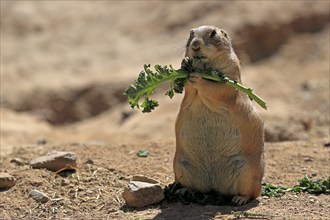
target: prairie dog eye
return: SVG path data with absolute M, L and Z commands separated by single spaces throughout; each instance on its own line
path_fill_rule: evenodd
M 210 35 L 211 38 L 215 37 L 217 33 L 216 30 L 213 30 Z

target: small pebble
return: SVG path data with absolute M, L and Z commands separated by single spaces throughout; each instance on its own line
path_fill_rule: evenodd
M 90 194 L 92 194 L 95 193 L 91 190 L 86 190 L 85 193 Z
M 43 145 L 47 144 L 47 140 L 43 137 L 39 137 L 41 138 L 38 138 L 37 143 L 39 145 Z
M 323 145 L 325 147 L 330 147 L 330 142 L 328 142 Z
M 80 187 L 78 187 L 77 186 L 76 191 L 81 192 L 79 191 L 84 191 L 84 188 Z
M 47 196 L 48 195 L 40 191 L 36 190 L 32 190 L 31 192 L 30 190 L 29 196 L 33 198 L 35 200 L 42 203 L 47 203 L 45 202 L 49 201 L 49 197 Z
M 16 183 L 16 179 L 11 175 L 7 173 L 0 173 L 0 188 L 9 188 L 13 187 Z
M 62 179 L 61 184 L 61 186 L 66 186 L 70 184 L 70 181 L 67 179 Z
M 40 181 L 34 181 L 30 183 L 32 184 L 31 185 L 35 187 L 38 187 L 42 185 L 44 183 Z
M 316 200 L 318 198 L 316 196 L 312 196 L 312 195 L 308 197 L 309 199 Z
M 13 163 L 19 166 L 21 166 L 25 165 L 25 162 L 20 158 L 14 158 L 10 160 L 10 163 Z
M 85 162 L 85 164 L 94 164 L 94 161 L 91 159 L 87 159 Z
M 304 160 L 306 162 L 312 162 L 314 160 L 310 157 L 305 157 Z

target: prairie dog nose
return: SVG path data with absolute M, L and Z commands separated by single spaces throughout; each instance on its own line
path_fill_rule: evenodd
M 200 49 L 202 43 L 200 39 L 195 39 L 191 42 L 191 46 L 192 50 L 197 51 Z

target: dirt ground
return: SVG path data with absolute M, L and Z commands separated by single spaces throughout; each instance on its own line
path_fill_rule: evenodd
M 183 205 L 179 203 L 170 203 L 164 202 L 158 205 L 150 206 L 143 209 L 134 209 L 126 207 L 121 195 L 128 180 L 132 175 L 142 174 L 153 178 L 165 185 L 173 182 L 172 161 L 174 154 L 174 140 L 166 140 L 166 141 L 140 143 L 126 145 L 80 144 L 76 143 L 55 145 L 36 145 L 23 148 L 19 147 L 3 159 L 2 166 L 8 172 L 17 178 L 17 184 L 12 189 L 1 192 L 1 204 L 2 212 L 1 216 L 5 219 L 32 219 L 37 218 L 46 219 L 50 218 L 63 219 L 67 218 L 74 219 L 219 219 L 223 218 L 232 219 L 231 211 L 245 211 L 266 214 L 268 219 L 326 219 L 330 214 L 330 196 L 322 194 L 318 196 L 305 193 L 288 193 L 281 197 L 268 198 L 263 197 L 247 205 L 240 207 L 218 206 Z M 321 178 L 329 175 L 329 149 L 324 147 L 322 142 L 302 142 L 266 143 L 266 170 L 265 181 L 284 186 L 292 186 L 307 173 L 316 176 L 312 178 Z M 43 155 L 52 150 L 74 151 L 78 156 L 79 171 L 71 176 L 63 177 L 56 175 L 52 172 L 44 170 L 33 170 L 28 165 L 20 166 L 9 163 L 10 159 L 18 156 L 28 163 L 37 155 Z M 44 204 L 39 204 L 28 197 L 28 192 L 32 189 L 37 189 L 47 193 L 53 200 Z M 136 157 L 136 152 L 142 149 L 148 150 L 151 155 L 146 158 Z
M 11 189 L 0 191 L 0 219 L 236 219 L 231 211 L 245 211 L 262 214 L 269 219 L 330 219 L 330 196 L 325 194 L 287 193 L 280 197 L 261 197 L 243 207 L 186 205 L 166 202 L 140 209 L 126 207 L 121 194 L 130 177 L 137 174 L 149 176 L 164 185 L 172 183 L 174 179 L 172 164 L 175 149 L 174 124 L 182 97 L 179 93 L 171 100 L 164 96 L 162 90 L 154 95 L 161 105 L 149 115 L 130 109 L 123 94 L 127 86 L 135 79 L 145 63 L 179 66 L 182 59 L 190 28 L 206 24 L 211 24 L 225 29 L 231 37 L 237 53 L 242 62 L 242 82 L 251 88 L 266 101 L 269 107 L 267 111 L 258 107 L 265 122 L 265 156 L 266 168 L 264 180 L 270 183 L 286 186 L 293 186 L 306 174 L 314 179 L 327 178 L 330 174 L 330 148 L 324 145 L 330 142 L 329 84 L 330 46 L 329 1 L 211 1 L 207 2 L 191 1 L 178 2 L 134 1 L 12 1 L 1 0 L 1 152 L 0 171 L 13 175 L 18 181 Z M 32 169 L 28 164 L 31 160 L 54 150 L 73 151 L 78 155 L 78 169 L 76 173 L 60 176 L 45 170 Z M 51 196 L 51 201 L 41 204 L 29 198 L 28 194 L 31 189 L 41 190 Z M 136 157 L 136 153 L 143 148 L 151 153 L 147 158 Z M 9 161 L 19 157 L 25 164 L 19 166 Z

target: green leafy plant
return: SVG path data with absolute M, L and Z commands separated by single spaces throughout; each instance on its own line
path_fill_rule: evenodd
M 299 182 L 299 184 L 287 189 L 287 191 L 298 192 L 307 192 L 311 194 L 322 194 L 320 193 L 329 194 L 330 192 L 330 176 L 326 179 L 311 180 L 308 176 L 305 175 Z
M 287 188 L 282 186 L 278 186 L 264 182 L 262 182 L 262 193 L 260 193 L 264 196 L 273 197 L 282 196 L 286 191 L 287 193 Z
M 326 179 L 322 179 L 314 180 L 310 179 L 306 174 L 300 181 L 299 179 L 299 184 L 292 187 L 287 188 L 282 186 L 277 186 L 263 182 L 262 185 L 262 195 L 270 197 L 275 196 L 280 196 L 287 192 L 307 192 L 311 194 L 322 194 L 320 193 L 329 194 L 330 192 L 330 176 Z
M 200 76 L 205 79 L 211 80 L 219 83 L 223 83 L 236 89 L 248 95 L 250 99 L 256 101 L 262 108 L 267 109 L 265 101 L 255 94 L 252 89 L 246 87 L 236 81 L 232 80 L 220 72 L 213 70 L 195 72 L 190 70 L 182 69 L 175 70 L 171 65 L 169 67 L 165 66 L 156 65 L 154 66 L 155 72 L 150 69 L 150 65 L 144 65 L 144 70 L 140 72 L 138 77 L 134 84 L 130 85 L 126 90 L 124 94 L 128 97 L 128 101 L 132 108 L 142 108 L 142 112 L 150 112 L 155 109 L 159 105 L 158 101 L 150 99 L 151 94 L 153 94 L 156 88 L 160 85 L 166 82 L 170 84 L 170 88 L 164 93 L 171 98 L 174 96 L 174 93 L 182 93 L 185 81 L 191 76 Z M 143 99 L 142 103 L 139 101 Z

